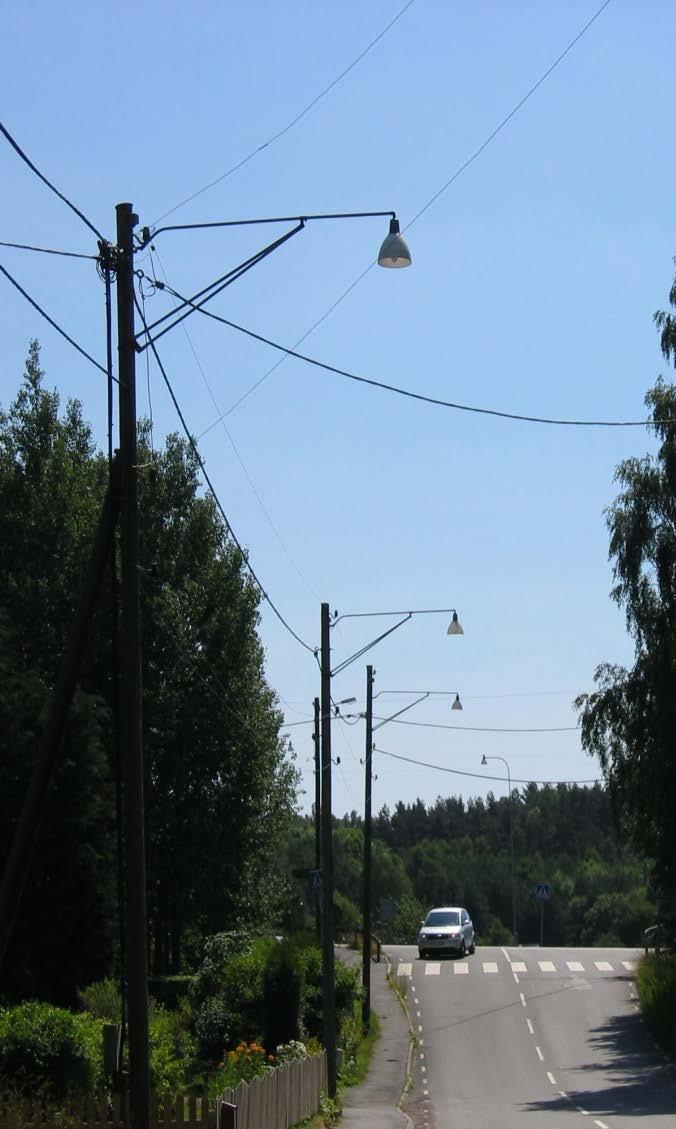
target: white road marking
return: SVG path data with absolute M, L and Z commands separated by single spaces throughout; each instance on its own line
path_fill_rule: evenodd
M 579 1112 L 583 1115 L 585 1116 L 589 1116 L 589 1111 L 586 1110 L 582 1107 L 577 1107 L 578 1111 Z
M 486 974 L 498 974 L 498 966 L 496 962 L 483 962 L 483 972 Z
M 540 961 L 538 962 L 541 972 L 555 972 L 556 970 L 554 963 L 550 961 Z
M 424 1045 L 424 1041 L 422 1038 L 418 1040 L 420 1046 L 422 1046 Z
M 504 947 L 501 947 L 501 951 L 507 961 L 511 961 L 508 953 Z
M 519 976 L 516 974 L 518 973 L 513 973 L 513 977 L 516 984 L 520 983 Z
M 526 1007 L 526 1000 L 524 995 L 521 991 L 520 995 L 521 1003 L 524 1008 Z
M 456 964 L 452 967 L 455 975 L 469 974 L 469 965 L 465 964 Z
M 564 1090 L 559 1090 L 559 1094 L 564 1098 L 566 1098 L 568 1097 L 567 1092 L 563 1091 Z
M 544 1056 L 542 1051 L 540 1047 L 536 1045 L 536 1052 L 540 1060 L 540 1061 L 544 1061 Z
M 421 1010 L 417 1010 L 417 1017 L 420 1018 L 422 1014 Z
M 424 1096 L 428 1096 L 429 1094 L 429 1090 L 425 1089 L 424 1088 L 423 1094 L 424 1092 Z
M 419 1057 L 420 1057 L 421 1060 L 424 1060 L 425 1056 L 424 1057 L 424 1053 L 421 1052 Z
M 423 1029 L 422 1025 L 418 1025 L 418 1030 L 420 1034 L 423 1030 Z
M 511 962 L 511 968 L 514 973 L 523 973 L 527 972 L 527 966 L 525 962 L 519 961 Z
M 548 1079 L 552 1085 L 556 1086 L 557 1084 L 555 1079 L 552 1073 L 547 1071 L 547 1075 Z
M 412 976 L 412 962 L 400 962 L 398 965 L 397 976 Z
M 596 968 L 600 971 L 607 972 L 613 972 L 613 966 L 609 962 L 605 961 L 595 961 Z
M 574 972 L 585 972 L 584 966 L 581 962 L 577 961 L 568 961 L 567 964 L 569 971 Z
M 426 1068 L 423 1064 L 421 1067 L 421 1072 L 424 1073 L 426 1072 Z
M 534 1035 L 534 1029 L 531 1021 L 528 1017 L 527 1020 L 527 1024 L 530 1035 Z
M 605 1123 L 600 1120 L 596 1120 L 595 1119 L 594 1124 L 600 1128 L 598 1129 L 608 1129 L 608 1127 Z
M 440 975 L 440 970 L 441 966 L 440 962 L 427 962 L 425 969 L 425 975 Z
M 622 964 L 624 968 L 628 971 L 633 972 L 636 968 L 636 962 L 632 961 L 623 961 Z

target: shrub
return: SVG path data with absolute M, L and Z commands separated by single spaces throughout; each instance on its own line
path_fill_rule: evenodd
M 33 1001 L 0 1011 L 0 1078 L 10 1082 L 15 1090 L 28 1096 L 38 1089 L 49 1099 L 61 1099 L 76 1089 L 85 1094 L 95 1094 L 102 1080 L 102 1021 L 87 1013 L 75 1014 L 48 1004 Z
M 207 942 L 204 963 L 194 978 L 188 999 L 195 1015 L 194 1027 L 198 1042 L 198 1052 L 202 1058 L 212 1062 L 220 1061 L 226 1048 L 237 1043 L 260 1039 L 264 1028 L 264 970 L 270 951 L 277 944 L 270 939 L 247 944 L 233 934 L 218 934 Z
M 264 995 L 263 1004 L 264 1026 L 264 1043 L 269 1052 L 273 1051 L 278 1045 L 298 1040 L 300 1028 L 300 1010 L 302 983 L 302 976 L 297 950 L 288 942 L 283 942 L 271 950 L 264 972 Z
M 196 1049 L 195 1037 L 185 1028 L 181 1014 L 169 1011 L 156 1004 L 150 1019 L 149 1033 L 151 1080 L 153 1091 L 159 1095 L 176 1094 L 188 1084 L 188 1071 Z
M 111 978 L 92 983 L 84 989 L 78 989 L 78 999 L 82 1008 L 97 1018 L 111 1022 L 121 1022 L 121 997 L 119 983 Z
M 235 1049 L 229 1051 L 219 1065 L 216 1073 L 210 1077 L 207 1088 L 209 1097 L 214 1098 L 221 1094 L 224 1089 L 237 1087 L 241 1081 L 250 1082 L 254 1077 L 261 1076 L 274 1067 L 274 1056 L 268 1056 L 262 1046 L 255 1042 L 248 1043 L 240 1042 Z
M 304 982 L 302 991 L 301 1024 L 303 1034 L 312 1037 L 321 1038 L 322 1030 L 322 962 L 320 949 L 312 947 L 299 954 L 304 976 Z M 335 982 L 336 1010 L 338 1021 L 344 1016 L 352 1016 L 355 1002 L 359 999 L 360 993 L 358 968 L 350 968 L 338 958 L 335 963 Z

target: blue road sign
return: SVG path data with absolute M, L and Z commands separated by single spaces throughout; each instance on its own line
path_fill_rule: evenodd
M 550 898 L 551 888 L 549 884 L 543 883 L 538 883 L 536 886 L 536 898 L 539 900 L 546 900 Z

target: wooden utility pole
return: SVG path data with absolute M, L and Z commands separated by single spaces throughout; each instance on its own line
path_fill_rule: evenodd
M 321 823 L 322 835 L 322 976 L 323 1040 L 327 1055 L 327 1081 L 328 1097 L 335 1098 L 337 1086 L 335 984 L 333 889 L 332 814 L 331 779 L 331 689 L 329 604 L 322 602 L 321 609 Z
M 363 991 L 362 1000 L 362 1023 L 364 1030 L 368 1031 L 370 1024 L 371 939 L 372 893 L 372 752 L 373 745 L 372 730 L 372 707 L 374 674 L 372 665 L 367 665 L 366 703 L 365 783 L 364 830 L 363 885 L 363 911 L 362 934 L 363 945 L 362 976 Z
M 134 260 L 133 231 L 138 219 L 129 203 L 117 205 L 117 293 L 120 467 L 122 483 L 120 511 L 120 742 L 124 779 L 125 868 L 127 904 L 127 972 L 130 1069 L 130 1109 L 132 1129 L 147 1129 L 150 1117 L 150 1081 L 148 1015 L 146 888 L 143 778 L 141 644 L 137 437 L 134 308 Z

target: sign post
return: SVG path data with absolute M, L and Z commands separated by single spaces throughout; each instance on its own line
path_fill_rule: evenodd
M 536 897 L 540 905 L 540 947 L 543 947 L 544 921 L 544 902 L 549 899 L 551 892 L 551 888 L 549 884 L 545 883 L 538 883 L 536 886 Z

